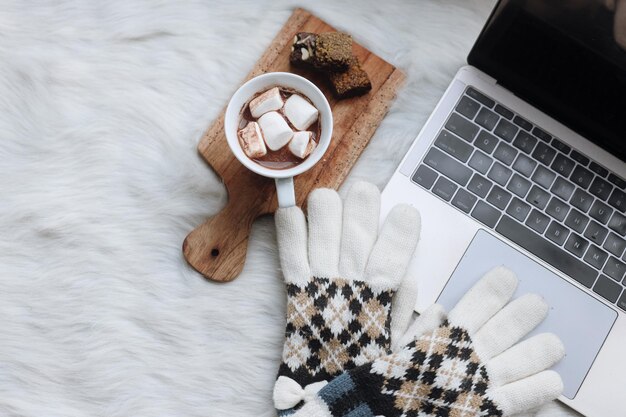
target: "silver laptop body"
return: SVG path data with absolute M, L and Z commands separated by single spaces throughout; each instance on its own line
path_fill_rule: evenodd
M 563 376 L 565 388 L 561 401 L 589 417 L 626 416 L 623 396 L 626 385 L 626 248 L 626 182 L 626 164 L 619 158 L 518 97 L 486 73 L 473 66 L 466 66 L 460 69 L 384 190 L 382 217 L 397 203 L 408 203 L 419 209 L 422 217 L 421 239 L 409 274 L 419 281 L 417 312 L 437 301 L 449 308 L 487 271 L 498 264 L 514 269 L 520 279 L 518 293 L 535 292 L 544 296 L 552 308 L 548 318 L 534 333 L 550 331 L 560 336 L 567 348 L 567 357 L 554 368 Z M 522 1 L 500 2 L 489 21 L 498 20 L 498 8 Z

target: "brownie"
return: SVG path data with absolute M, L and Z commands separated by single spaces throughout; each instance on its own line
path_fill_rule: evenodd
M 361 66 L 357 58 L 352 56 L 349 62 L 349 66 L 347 70 L 343 72 L 334 72 L 329 74 L 329 79 L 335 96 L 340 99 L 363 95 L 370 91 L 372 87 L 368 76 Z
M 307 32 L 299 32 L 294 38 L 290 55 L 290 62 L 295 65 L 299 66 L 312 67 L 313 65 L 312 59 L 314 54 L 317 36 L 316 34 Z
M 327 72 L 344 71 L 348 69 L 352 55 L 352 37 L 347 34 L 339 32 L 330 32 L 326 33 L 318 34 L 315 43 L 313 58 L 313 65 L 318 70 Z

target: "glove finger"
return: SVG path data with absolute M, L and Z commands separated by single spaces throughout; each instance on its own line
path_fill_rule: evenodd
M 555 335 L 550 333 L 543 333 L 521 342 L 495 357 L 490 360 L 486 366 L 492 386 L 501 386 L 538 373 L 551 367 L 562 359 L 566 353 L 563 345 L 559 338 Z
M 535 294 L 527 294 L 516 299 L 510 303 L 500 311 L 472 336 L 475 348 L 480 357 L 485 361 L 501 353 L 519 341 L 545 319 L 548 312 L 548 305 L 541 297 Z
M 494 389 L 490 389 L 487 394 L 497 405 L 503 413 L 503 416 L 509 416 L 533 409 L 559 397 L 562 393 L 563 385 L 561 378 L 558 373 L 548 370 Z
M 531 410 L 520 413 L 514 415 L 514 417 L 536 417 L 557 416 L 564 413 L 562 406 L 558 402 L 553 400 L 543 404 L 543 405 Z
M 490 271 L 482 278 L 466 293 L 449 314 L 449 320 L 456 326 L 462 327 L 468 331 L 470 335 L 474 334 L 477 330 L 506 305 L 511 298 L 517 286 L 518 281 L 513 272 L 503 267 L 496 267 Z
M 373 248 L 365 270 L 365 281 L 375 288 L 386 289 L 397 289 L 406 272 L 407 267 L 418 243 L 421 225 L 419 212 L 414 208 L 405 204 L 401 204 L 394 207 L 386 218 L 380 234 Z
M 358 182 L 351 187 L 344 202 L 339 271 L 341 277 L 352 280 L 362 279 L 364 270 L 377 236 L 380 214 L 380 192 L 375 185 L 365 182 Z
M 433 304 L 424 311 L 420 316 L 415 319 L 406 332 L 399 341 L 399 348 L 394 349 L 394 351 L 405 346 L 418 338 L 423 334 L 433 331 L 442 325 L 446 318 L 446 313 L 443 307 L 438 304 Z
M 342 207 L 341 199 L 335 190 L 321 188 L 314 190 L 310 195 L 308 201 L 309 243 L 309 251 L 311 272 L 313 276 L 330 278 L 339 277 L 338 270 L 341 239 Z
M 306 221 L 302 211 L 299 207 L 279 208 L 275 214 L 275 223 L 276 227 L 280 261 L 285 281 L 289 283 L 301 283 L 307 280 L 311 276 L 307 253 L 307 238 Z
M 398 290 L 394 295 L 392 300 L 391 323 L 391 344 L 392 352 L 404 346 L 401 342 L 402 337 L 407 331 L 414 313 L 417 295 L 417 279 L 409 276 L 405 276 Z

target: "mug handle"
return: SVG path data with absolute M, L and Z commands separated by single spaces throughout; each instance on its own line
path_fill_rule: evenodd
M 296 205 L 294 184 L 293 177 L 288 177 L 286 178 L 277 178 L 275 179 L 277 194 L 278 204 L 279 208 L 284 208 L 291 207 Z

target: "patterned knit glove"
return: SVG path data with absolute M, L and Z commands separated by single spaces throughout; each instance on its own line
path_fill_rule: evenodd
M 397 305 L 395 298 L 393 318 L 391 310 L 392 297 L 400 285 L 418 241 L 420 226 L 420 217 L 416 210 L 406 205 L 397 206 L 389 214 L 379 234 L 380 194 L 374 184 L 358 183 L 351 188 L 343 205 L 337 193 L 328 189 L 318 189 L 312 192 L 308 201 L 308 228 L 302 211 L 297 207 L 279 209 L 275 216 L 281 265 L 287 288 L 287 326 L 283 355 L 274 392 L 274 403 L 280 415 L 291 414 L 291 409 L 312 396 L 331 379 L 344 371 L 369 362 L 389 352 L 394 329 L 407 330 L 415 302 L 415 292 L 411 291 Z
M 370 417 L 381 415 L 388 417 L 464 417 L 509 416 L 532 409 L 558 397 L 562 390 L 562 380 L 556 372 L 547 370 L 564 356 L 564 346 L 554 334 L 540 334 L 523 341 L 518 342 L 545 318 L 549 308 L 539 296 L 528 294 L 508 303 L 516 288 L 517 280 L 511 272 L 503 268 L 496 268 L 489 273 L 467 293 L 447 317 L 440 306 L 434 305 L 417 319 L 407 334 L 408 344 L 400 350 L 377 359 L 370 363 L 343 373 L 328 384 L 295 413 L 293 417 Z

